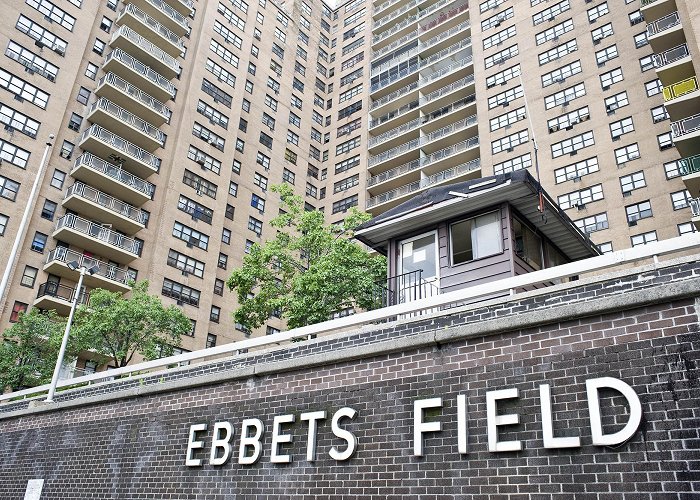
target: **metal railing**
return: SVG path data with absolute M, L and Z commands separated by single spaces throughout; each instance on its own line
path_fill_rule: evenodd
M 91 104 L 88 110 L 88 115 L 99 109 L 116 118 L 122 122 L 143 133 L 157 142 L 162 148 L 166 139 L 166 135 L 158 128 L 146 121 L 114 103 L 104 97 L 100 97 L 99 99 Z
M 373 156 L 370 156 L 368 160 L 368 166 L 371 167 L 394 158 L 402 154 L 417 148 L 420 146 L 420 138 L 416 138 L 408 142 L 404 143 L 389 150 Z
M 66 214 L 58 220 L 55 226 L 56 231 L 65 228 L 71 229 L 99 240 L 105 243 L 123 250 L 136 256 L 139 256 L 140 246 L 136 240 L 116 232 L 105 226 L 90 221 L 73 214 Z
M 673 138 L 675 139 L 693 132 L 700 130 L 700 113 L 691 116 L 671 123 Z
M 76 292 L 76 288 L 64 285 L 54 282 L 46 282 L 39 285 L 37 296 L 37 299 L 46 296 L 57 298 L 69 303 L 72 303 Z M 78 299 L 78 304 L 87 304 L 89 296 L 84 287 Z
M 419 25 L 418 30 L 420 32 L 424 32 L 428 31 L 437 26 L 449 20 L 458 15 L 469 8 L 468 2 L 466 2 L 446 12 L 441 12 L 439 16 L 431 21 L 427 24 L 423 26 Z M 419 20 L 425 17 L 435 11 L 435 9 L 421 13 Z M 444 3 L 448 3 L 453 0 L 449 0 Z
M 647 37 L 650 37 L 677 25 L 680 24 L 680 18 L 678 12 L 673 12 L 647 25 Z
M 401 196 L 406 195 L 456 177 L 464 173 L 475 171 L 480 168 L 480 159 L 476 159 L 456 166 L 437 173 L 425 178 L 391 190 L 376 196 L 369 198 L 367 202 L 367 209 L 371 208 Z
M 98 81 L 98 87 L 105 83 L 109 83 L 134 99 L 165 118 L 169 123 L 173 112 L 160 101 L 113 73 L 109 72 Z
M 395 118 L 398 117 L 415 109 L 419 106 L 419 100 L 415 100 L 410 102 L 379 117 L 370 120 L 369 127 L 370 129 Z
M 74 195 L 99 205 L 102 207 L 142 225 L 145 223 L 145 214 L 139 209 L 112 196 L 96 189 L 81 182 L 77 182 L 67 189 L 64 196 L 64 200 Z
M 370 111 L 375 109 L 412 91 L 417 89 L 420 84 L 416 81 L 415 81 L 383 97 L 372 102 L 370 106 Z
M 396 24 L 392 27 L 385 31 L 373 36 L 372 45 L 378 43 L 392 35 L 400 31 L 411 24 L 417 21 L 418 17 L 416 14 L 407 18 L 400 23 Z
M 171 98 L 175 96 L 175 86 L 165 77 L 144 64 L 140 61 L 119 48 L 115 48 L 109 53 L 105 59 L 104 66 L 113 59 L 119 61 L 157 86 L 167 93 Z
M 449 104 L 428 114 L 423 117 L 424 124 L 448 114 L 463 108 L 476 101 L 476 94 L 472 94 L 464 98 Z
M 399 8 L 380 18 L 376 20 L 373 24 L 372 29 L 376 31 L 377 29 L 403 14 L 417 7 L 421 3 L 426 0 L 411 0 Z
M 368 144 L 370 148 L 375 145 L 390 139 L 415 128 L 419 126 L 422 121 L 422 118 L 417 118 L 400 126 L 383 133 L 381 135 L 369 138 Z
M 188 31 L 190 30 L 190 27 L 188 19 L 162 0 L 145 0 L 149 3 L 154 6 L 158 10 L 163 13 L 179 25 Z
M 390 277 L 375 284 L 374 299 L 373 301 L 375 305 L 371 310 L 402 304 L 427 298 L 439 295 L 440 291 L 439 283 L 436 277 L 425 279 L 422 276 L 424 270 L 421 269 Z
M 474 82 L 474 75 L 472 74 L 464 78 L 458 80 L 446 86 L 436 90 L 430 93 L 420 97 L 420 103 L 425 104 L 430 102 L 452 92 L 468 85 Z
M 693 198 L 689 200 L 689 203 L 693 217 L 697 217 L 700 216 L 700 198 Z
M 670 64 L 676 61 L 685 57 L 689 56 L 689 50 L 687 44 L 684 43 L 673 48 L 667 50 L 659 54 L 653 54 L 654 66 L 658 69 Z
M 144 24 L 178 47 L 184 51 L 184 44 L 180 37 L 147 14 L 133 4 L 127 4 L 120 14 L 120 17 L 127 13 L 140 20 Z
M 183 5 L 192 11 L 194 10 L 194 2 L 191 0 L 172 0 L 178 3 Z
M 652 4 L 658 1 L 659 0 L 641 0 L 640 3 L 640 5 L 642 8 Z
M 370 177 L 367 184 L 370 187 L 415 170 L 421 168 L 421 163 L 420 159 L 416 159 L 386 171 Z
M 697 77 L 693 76 L 693 77 L 686 79 L 663 88 L 664 101 L 667 102 L 689 93 L 698 90 L 698 82 Z
M 421 76 L 419 79 L 419 85 L 422 86 L 451 72 L 463 68 L 473 61 L 473 57 L 471 54 L 466 57 L 461 59 L 430 74 L 426 76 Z
M 687 251 L 697 251 L 700 247 L 700 234 L 692 233 L 674 238 L 650 243 L 496 281 L 472 286 L 463 289 L 440 294 L 417 301 L 412 301 L 343 317 L 266 336 L 255 337 L 206 349 L 190 352 L 70 379 L 59 380 L 57 386 L 64 389 L 85 384 L 108 383 L 115 379 L 167 371 L 170 367 L 179 367 L 180 363 L 196 361 L 201 362 L 220 356 L 235 356 L 253 349 L 266 347 L 275 348 L 284 343 L 373 324 L 391 319 L 404 314 L 413 314 L 427 310 L 448 309 L 461 304 L 474 302 L 486 297 L 497 295 L 509 296 L 505 300 L 512 300 L 520 295 L 519 290 L 530 289 L 532 285 L 546 284 L 580 275 L 594 275 L 566 286 L 579 287 L 586 283 L 593 283 L 609 280 L 609 276 L 598 276 L 603 271 L 627 265 L 645 259 Z M 49 384 L 0 395 L 0 402 L 40 396 L 49 389 Z
M 74 261 L 77 261 L 80 267 L 91 269 L 97 268 L 93 275 L 98 276 L 126 285 L 130 282 L 132 278 L 127 269 L 87 256 L 64 247 L 57 247 L 48 253 L 46 260 L 46 264 L 55 261 L 66 263 Z
M 162 50 L 162 49 L 145 38 L 126 25 L 121 25 L 119 29 L 112 34 L 111 41 L 112 43 L 117 37 L 122 36 L 129 40 L 149 54 L 154 58 L 178 74 L 180 73 L 181 69 L 180 65 L 177 60 Z
M 477 135 L 466 140 L 439 150 L 425 157 L 421 158 L 421 165 L 424 166 L 434 163 L 458 153 L 465 151 L 473 147 L 478 147 L 479 143 L 479 138 Z
M 86 151 L 76 159 L 74 163 L 74 170 L 80 166 L 84 166 L 101 173 L 124 185 L 134 189 L 151 198 L 155 190 L 155 185 L 136 176 L 124 170 L 118 166 L 110 163 Z
M 371 59 L 373 60 L 378 58 L 387 53 L 392 51 L 396 48 L 404 44 L 408 41 L 418 36 L 418 31 L 417 29 L 409 33 L 396 40 L 390 44 L 377 50 L 372 52 Z
M 690 156 L 692 157 L 683 158 L 678 160 L 679 164 L 679 171 L 682 176 L 689 175 L 700 172 L 700 155 Z
M 162 160 L 158 157 L 141 148 L 113 133 L 93 123 L 93 125 L 84 131 L 79 139 L 79 143 L 83 143 L 88 137 L 94 137 L 129 156 L 151 167 L 155 172 L 159 171 Z

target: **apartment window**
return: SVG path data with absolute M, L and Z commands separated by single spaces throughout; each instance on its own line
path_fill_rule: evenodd
M 224 61 L 236 68 L 238 68 L 239 64 L 239 58 L 232 52 L 227 49 L 221 44 L 215 40 L 213 38 L 210 42 L 210 50 L 217 55 Z
M 555 181 L 558 184 L 570 180 L 577 181 L 584 176 L 599 171 L 599 164 L 597 156 L 565 166 L 554 171 Z
M 38 274 L 38 269 L 27 265 L 24 269 L 21 279 L 20 284 L 26 287 L 33 288 Z
M 219 3 L 217 9 L 218 12 L 222 14 L 229 24 L 234 26 L 243 32 L 245 28 L 245 21 L 238 16 L 231 10 L 229 9 L 221 3 Z
M 616 162 L 618 166 L 622 166 L 627 162 L 634 160 L 640 157 L 639 147 L 637 143 L 634 143 L 615 150 L 615 154 Z
M 292 106 L 298 109 L 302 109 L 303 103 L 302 99 L 295 95 L 292 95 L 291 100 L 291 106 Z
M 483 45 L 484 51 L 494 46 L 500 45 L 502 43 L 506 40 L 516 35 L 516 26 L 511 26 L 500 31 L 493 35 L 488 37 L 483 40 Z
M 272 148 L 273 140 L 270 136 L 262 132 L 260 132 L 259 142 L 263 145 L 270 149 Z
M 517 109 L 490 119 L 489 123 L 490 125 L 490 131 L 494 131 L 504 127 L 507 127 L 512 124 L 525 118 L 526 114 L 525 106 Z
M 183 276 L 187 276 L 191 274 L 202 279 L 204 274 L 205 264 L 202 262 L 172 249 L 169 249 L 168 255 L 166 263 L 169 266 L 178 269 L 182 272 Z
M 252 94 L 254 86 L 253 82 L 246 80 L 245 87 L 245 91 Z
M 17 301 L 15 301 L 10 315 L 9 322 L 14 323 L 19 321 L 20 314 L 26 313 L 28 308 L 28 304 Z
M 190 145 L 188 150 L 187 157 L 201 166 L 201 168 L 209 170 L 213 172 L 218 175 L 220 174 L 221 162 L 213 157 L 205 153 L 194 146 Z
M 346 212 L 348 210 L 352 207 L 358 205 L 358 195 L 355 195 L 348 197 L 333 203 L 332 208 L 332 213 L 334 214 L 342 212 Z
M 648 97 L 659 94 L 663 91 L 663 87 L 659 79 L 655 79 L 655 80 L 645 83 L 645 89 Z
M 195 121 L 193 125 L 192 134 L 197 137 L 208 143 L 223 152 L 225 144 L 225 140 L 220 136 L 214 133 L 214 132 Z
M 205 347 L 206 348 L 211 348 L 216 346 L 216 344 L 217 336 L 213 334 L 209 333 L 208 332 Z
M 346 153 L 358 147 L 359 147 L 361 140 L 360 135 L 356 137 L 351 139 L 336 146 L 336 156 Z
M 613 247 L 611 242 L 606 242 L 597 245 L 598 249 L 601 253 L 602 254 L 610 253 L 613 251 Z
M 265 200 L 258 195 L 254 194 L 252 194 L 251 199 L 251 206 L 256 209 L 261 213 L 263 213 L 265 209 Z
M 601 50 L 595 52 L 596 61 L 598 66 L 603 66 L 606 62 L 610 60 L 618 57 L 618 52 L 617 47 L 615 44 Z
M 54 219 L 57 208 L 57 203 L 50 200 L 45 200 L 41 213 L 41 217 L 48 220 L 53 221 Z
M 631 236 L 631 241 L 632 247 L 658 241 L 656 231 L 652 231 L 644 233 L 637 235 Z
M 270 166 L 270 158 L 260 152 L 257 152 L 256 161 L 256 163 L 261 165 L 262 166 L 267 170 Z
M 635 225 L 638 220 L 646 218 L 652 217 L 652 212 L 651 205 L 649 200 L 626 206 L 625 208 L 628 224 Z
M 49 22 L 58 24 L 69 31 L 73 31 L 76 19 L 58 7 L 48 0 L 25 0 L 25 3 L 40 12 Z
M 3 214 L 0 214 L 0 236 L 4 236 L 8 222 L 9 222 L 9 217 Z
M 498 27 L 505 21 L 513 17 L 514 15 L 514 11 L 512 7 L 510 7 L 505 10 L 499 13 L 489 17 L 481 21 L 481 28 L 482 32 L 494 27 Z
M 50 63 L 48 61 L 17 43 L 10 39 L 5 54 L 12 59 L 17 61 L 25 67 L 25 71 L 31 74 L 37 73 L 41 76 L 53 82 L 55 81 L 59 70 L 58 66 Z
M 91 92 L 87 89 L 81 86 L 76 97 L 77 101 L 84 105 L 87 105 Z M 1 71 L 0 69 L 0 73 L 1 75 Z
M 229 195 L 234 196 L 232 197 L 237 197 L 238 185 L 238 184 L 232 181 L 230 181 L 229 186 Z
M 277 111 L 278 103 L 278 101 L 272 97 L 267 94 L 266 93 L 264 100 L 265 105 L 267 106 L 274 111 Z
M 636 10 L 636 11 L 629 13 L 628 16 L 630 23 L 632 26 L 637 24 L 643 21 L 644 19 L 643 15 L 641 14 L 640 10 Z
M 267 190 L 268 184 L 268 178 L 256 172 L 255 171 L 254 178 L 254 185 L 260 187 L 263 191 Z
M 53 172 L 52 177 L 50 183 L 51 186 L 58 189 L 62 189 L 66 177 L 66 173 L 55 169 Z M 2 180 L 0 178 L 0 185 L 2 184 Z
M 589 131 L 582 134 L 572 137 L 551 145 L 552 158 L 556 158 L 565 154 L 575 155 L 580 149 L 589 147 L 595 144 L 593 132 Z
M 225 284 L 223 280 L 216 278 L 214 284 L 214 294 L 221 296 L 223 296 L 223 293 Z
M 286 35 L 280 28 L 276 27 L 274 33 L 275 38 L 276 38 L 282 42 L 284 43 L 286 40 Z
M 27 101 L 40 108 L 45 109 L 48 103 L 49 98 L 49 94 L 45 92 L 25 81 L 0 68 L 0 87 L 15 95 L 15 100 L 20 102 Z
M 675 160 L 670 162 L 664 163 L 664 168 L 665 174 L 667 179 L 678 177 L 681 175 L 679 168 L 680 160 Z
M 585 106 L 574 111 L 561 115 L 550 120 L 548 120 L 547 124 L 549 132 L 553 133 L 559 130 L 571 130 L 574 125 L 589 119 L 590 115 L 588 106 Z
M 164 296 L 176 299 L 179 304 L 185 303 L 197 307 L 199 306 L 199 301 L 201 292 L 200 291 L 185 285 L 178 283 L 166 278 L 164 278 L 161 292 Z
M 532 166 L 532 161 L 530 152 L 525 154 L 514 158 L 511 158 L 505 161 L 500 163 L 494 164 L 494 174 L 497 175 L 511 172 L 528 168 Z
M 616 121 L 609 124 L 612 139 L 617 140 L 623 135 L 634 131 L 634 126 L 632 117 L 628 117 L 621 120 Z
M 69 118 L 68 128 L 74 131 L 79 131 L 81 125 L 83 120 L 83 117 L 73 112 L 71 115 L 70 120 Z
M 622 69 L 623 68 L 619 67 L 615 69 L 605 73 L 601 74 L 599 78 L 600 78 L 601 86 L 604 91 L 609 89 L 611 85 L 612 85 L 621 81 L 624 79 Z
M 173 228 L 172 235 L 173 236 L 187 243 L 188 247 L 195 246 L 204 250 L 207 250 L 208 246 L 209 236 L 181 223 L 176 221 Z
M 203 194 L 213 199 L 216 199 L 217 189 L 217 185 L 208 181 L 189 170 L 185 169 L 182 183 L 195 189 L 198 195 L 202 195 Z
M 294 152 L 287 148 L 285 150 L 285 160 L 295 165 L 296 165 L 298 157 L 298 155 Z
M 299 141 L 299 135 L 294 132 L 288 129 L 287 134 L 287 142 L 296 145 L 298 145 Z
M 232 88 L 235 88 L 236 76 L 222 67 L 222 66 L 208 58 L 205 64 L 205 68 L 217 78 L 217 80 L 226 84 Z M 236 59 L 236 65 L 238 64 Z
M 362 93 L 363 86 L 364 85 L 360 84 L 351 88 L 346 91 L 341 93 L 338 100 L 339 103 L 349 100 L 358 95 Z
M 263 111 L 262 120 L 262 124 L 266 126 L 271 130 L 274 130 L 275 126 L 275 119 L 271 116 L 264 112 Z
M 107 0 L 106 4 L 109 9 L 115 11 L 117 10 L 118 2 L 118 0 Z
M 642 188 L 646 186 L 645 178 L 643 171 L 639 171 L 631 174 L 620 177 L 621 190 L 624 195 L 636 189 Z
M 613 27 L 611 23 L 602 26 L 591 31 L 591 36 L 594 44 L 599 44 L 601 40 L 608 37 L 613 35 L 614 33 Z
M 225 208 L 225 217 L 230 220 L 234 220 L 235 211 L 235 207 L 233 205 L 227 204 Z
M 689 222 L 687 223 L 682 223 L 677 225 L 678 232 L 679 236 L 683 236 L 684 234 L 697 232 L 697 230 L 693 222 Z
M 544 65 L 565 56 L 578 50 L 576 38 L 572 40 L 540 54 L 538 56 L 538 60 L 540 65 Z
M 255 44 L 251 45 L 251 55 L 256 58 L 258 58 L 259 54 L 259 49 Z
M 510 58 L 514 57 L 519 54 L 517 43 L 492 55 L 484 59 L 485 69 L 488 69 L 496 65 L 500 65 Z
M 653 55 L 649 55 L 641 58 L 639 60 L 641 71 L 644 72 L 654 68 L 654 64 Z
M 220 89 L 218 87 L 204 78 L 200 89 L 213 98 L 215 103 L 219 103 L 220 102 L 226 106 L 226 107 L 230 108 L 232 103 L 232 96 Z M 209 66 L 206 67 L 209 69 Z
M 634 36 L 634 40 L 636 48 L 640 48 L 648 44 L 647 31 L 646 33 L 646 30 L 639 33 L 640 34 Z
M 35 232 L 33 240 L 30 247 L 32 251 L 37 251 L 35 252 L 43 253 L 45 248 L 48 237 L 45 233 Z
M 248 229 L 260 236 L 262 232 L 262 228 L 263 224 L 262 221 L 259 220 L 251 216 L 249 216 L 248 225 Z
M 226 42 L 231 44 L 238 49 L 242 49 L 242 38 L 241 38 L 233 32 L 227 28 L 218 21 L 215 21 L 214 26 L 214 31 L 222 36 Z
M 283 170 L 282 179 L 283 181 L 288 183 L 294 185 L 295 181 L 295 173 L 285 168 Z
M 608 218 L 606 212 L 599 214 L 595 215 L 574 221 L 575 225 L 583 232 L 587 233 L 591 233 L 606 229 L 609 227 Z
M 557 202 L 561 209 L 566 210 L 575 206 L 581 208 L 587 203 L 600 200 L 604 198 L 602 184 L 596 184 L 596 185 L 583 189 L 558 196 Z
M 359 184 L 359 173 L 354 175 L 346 178 L 334 183 L 334 193 L 338 193 L 349 189 Z
M 553 84 L 564 82 L 569 77 L 579 73 L 582 71 L 580 59 L 543 75 L 541 78 L 543 88 Z
M 561 2 L 539 12 L 532 16 L 533 20 L 533 25 L 537 25 L 542 23 L 546 21 L 553 21 L 555 17 L 566 11 L 570 10 L 570 5 L 569 0 L 565 0 Z
M 335 165 L 335 175 L 351 169 L 359 165 L 360 161 L 359 155 L 347 159 L 340 162 Z
M 358 101 L 346 107 L 339 110 L 338 115 L 338 120 L 346 118 L 350 116 L 356 112 L 362 109 L 362 101 Z
M 495 9 L 496 8 L 504 2 L 506 0 L 487 0 L 481 3 L 480 4 L 480 13 L 484 13 L 489 10 Z
M 108 33 L 110 32 L 112 27 L 113 21 L 108 18 L 104 16 L 103 17 L 100 24 L 100 29 L 105 32 Z
M 238 129 L 243 132 L 247 132 L 248 123 L 243 117 L 239 118 L 239 122 Z
M 227 267 L 228 256 L 225 254 L 220 252 L 219 255 L 218 260 L 217 267 L 225 270 Z
M 303 76 L 305 76 L 305 68 L 302 64 L 297 61 L 295 61 L 295 64 L 294 71 L 302 75 Z
M 667 132 L 662 134 L 657 135 L 657 140 L 660 151 L 671 148 L 674 144 L 672 134 L 671 132 Z
M 526 129 L 519 132 L 514 133 L 492 142 L 492 154 L 496 154 L 505 151 L 511 152 L 515 146 L 525 143 L 529 140 L 528 130 Z
M 692 198 L 688 190 L 683 190 L 681 191 L 673 192 L 670 194 L 673 210 L 678 210 L 683 209 L 688 207 Z
M 545 97 L 545 109 L 550 109 L 556 106 L 563 106 L 567 105 L 572 101 L 585 95 L 586 94 L 585 85 L 581 83 Z
M 93 44 L 92 51 L 95 53 L 99 55 L 103 54 L 106 47 L 106 43 L 105 42 L 101 40 L 96 38 Z
M 14 202 L 16 199 L 17 195 L 20 185 L 21 184 L 4 176 L 0 176 L 0 197 L 7 199 Z
M 557 40 L 561 36 L 566 33 L 574 29 L 573 19 L 568 19 L 558 24 L 553 27 L 536 34 L 535 38 L 536 40 L 536 44 L 539 45 L 551 40 Z
M 609 13 L 608 2 L 604 2 L 592 8 L 587 10 L 587 14 L 589 23 L 593 23 L 597 21 L 597 19 Z
M 669 119 L 670 117 L 664 105 L 658 106 L 650 109 L 652 120 L 655 124 L 656 123 Z
M 248 68 L 248 73 L 252 75 L 255 75 L 256 73 L 256 66 L 254 63 L 250 62 L 249 61 Z
M 622 92 L 607 98 L 604 101 L 605 106 L 608 113 L 609 114 L 622 107 L 629 105 L 629 101 L 628 96 L 626 91 Z
M 500 93 L 494 96 L 488 97 L 488 106 L 490 110 L 500 105 L 501 106 L 506 107 L 510 105 L 510 102 L 523 96 L 523 89 L 521 85 L 518 86 Z

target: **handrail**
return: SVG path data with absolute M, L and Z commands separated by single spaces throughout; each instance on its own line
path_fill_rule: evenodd
M 658 54 L 653 54 L 654 67 L 658 69 L 690 55 L 689 50 L 687 44 L 684 43 Z
M 146 0 L 160 11 L 179 25 L 189 31 L 190 27 L 188 19 L 177 11 L 172 7 L 168 4 L 162 0 Z
M 466 2 L 448 11 L 447 13 L 441 12 L 439 16 L 428 23 L 427 25 L 423 26 L 419 25 L 418 28 L 419 33 L 428 31 L 436 26 L 441 24 L 458 15 L 464 11 L 468 9 L 470 3 Z M 423 18 L 434 11 L 430 11 L 426 11 L 421 14 L 419 21 Z
M 93 202 L 109 210 L 125 217 L 139 224 L 144 224 L 145 220 L 145 215 L 143 211 L 106 193 L 98 190 L 81 182 L 75 182 L 72 186 L 67 189 L 64 196 L 64 200 L 74 195 Z
M 166 136 L 160 129 L 109 100 L 101 96 L 99 99 L 91 104 L 88 110 L 88 115 L 92 114 L 95 110 L 100 109 L 108 114 L 117 118 L 121 121 L 130 125 L 134 128 L 147 135 L 159 143 L 162 148 L 164 144 Z
M 415 81 L 383 97 L 372 102 L 370 106 L 370 111 L 387 103 L 412 91 L 417 89 L 419 84 Z
M 61 388 L 109 381 L 158 369 L 162 371 L 185 362 L 202 361 L 224 355 L 233 355 L 262 347 L 275 347 L 282 343 L 375 323 L 392 319 L 398 316 L 439 308 L 448 309 L 459 304 L 470 303 L 489 296 L 508 294 L 514 289 L 515 293 L 506 300 L 511 300 L 527 287 L 585 274 L 598 272 L 632 263 L 643 259 L 700 248 L 700 233 L 690 233 L 679 237 L 650 243 L 512 277 L 437 295 L 418 301 L 413 301 L 347 316 L 270 335 L 255 337 L 206 349 L 176 355 L 74 378 L 59 380 L 57 387 Z M 0 395 L 0 402 L 41 395 L 49 390 L 49 384 Z M 596 277 L 586 279 L 594 282 Z M 580 286 L 578 281 L 571 286 Z
M 680 18 L 678 12 L 676 11 L 661 18 L 647 25 L 647 37 L 651 37 L 676 25 L 680 24 Z
M 156 99 L 137 87 L 128 82 L 112 72 L 109 72 L 100 79 L 97 86 L 99 87 L 106 82 L 116 87 L 153 111 L 162 116 L 169 122 L 172 116 L 172 111 L 160 101 Z
M 415 109 L 419 107 L 419 100 L 415 100 L 410 102 L 379 117 L 370 120 L 369 127 L 370 129 L 381 124 L 400 116 Z
M 113 179 L 140 192 L 151 198 L 155 190 L 155 185 L 130 173 L 116 165 L 110 163 L 88 152 L 83 152 L 75 161 L 73 171 L 80 166 L 85 166 L 99 172 L 104 174 Z
M 158 33 L 182 50 L 184 50 L 184 44 L 181 38 L 150 16 L 137 7 L 133 4 L 127 4 L 121 12 L 119 16 L 123 16 L 127 12 L 129 13 L 138 19 L 145 25 L 151 28 L 153 31 Z
M 372 52 L 371 59 L 372 60 L 376 59 L 381 56 L 404 44 L 409 40 L 419 35 L 417 29 L 409 33 L 396 40 L 389 45 L 382 47 L 382 48 Z
M 57 220 L 55 227 L 55 231 L 65 227 L 88 235 L 132 254 L 138 257 L 139 245 L 137 241 L 114 231 L 109 228 L 82 218 L 74 214 L 67 214 Z
M 420 103 L 425 104 L 452 92 L 453 91 L 461 88 L 470 84 L 474 82 L 474 75 L 472 74 L 464 78 L 458 80 L 446 86 L 436 90 L 430 93 L 420 97 Z
M 479 145 L 479 136 L 474 136 L 466 140 L 447 147 L 437 151 L 427 156 L 421 158 L 421 165 L 422 167 L 436 162 L 453 155 Z
M 75 296 L 76 288 L 54 282 L 45 282 L 40 284 L 38 288 L 37 299 L 46 296 L 58 298 L 70 303 L 72 302 Z M 78 301 L 81 305 L 87 302 L 89 294 L 81 291 Z
M 421 3 L 426 0 L 411 0 L 399 8 L 376 20 L 373 25 L 373 31 L 380 27 L 386 24 L 390 21 L 407 12 Z
M 57 247 L 48 253 L 45 263 L 48 264 L 53 261 L 57 261 L 65 263 L 77 261 L 79 266 L 94 270 L 97 266 L 97 270 L 92 274 L 117 282 L 128 285 L 132 278 L 127 269 L 87 256 L 82 253 L 77 252 L 64 247 Z
M 700 130 L 700 113 L 699 113 L 671 123 L 672 133 L 674 139 L 693 132 Z
M 370 147 L 390 139 L 397 136 L 418 126 L 422 122 L 421 118 L 417 118 L 410 121 L 388 131 L 381 134 L 381 135 L 369 138 L 368 145 Z
M 695 155 L 693 156 L 679 159 L 679 171 L 682 176 L 689 175 L 700 172 L 700 155 Z
M 461 68 L 472 62 L 474 56 L 470 55 L 464 58 L 434 72 L 424 77 L 422 75 L 419 79 L 419 83 L 421 86 L 441 77 L 446 74 Z
M 663 88 L 664 101 L 667 102 L 699 89 L 698 88 L 698 81 L 696 76 L 680 81 Z
M 691 210 L 693 217 L 697 217 L 700 216 L 700 198 L 694 198 L 689 200 L 689 202 Z
M 148 40 L 126 25 L 122 25 L 112 34 L 111 41 L 112 43 L 118 36 L 123 36 L 141 48 L 153 57 L 178 74 L 181 72 L 181 67 L 177 60 L 165 52 L 159 47 Z
M 370 187 L 396 177 L 415 170 L 421 167 L 420 159 L 416 159 L 399 166 L 372 176 L 368 179 L 367 186 Z
M 104 66 L 112 59 L 118 60 L 135 71 L 143 76 L 169 94 L 171 98 L 175 96 L 175 87 L 169 80 L 159 73 L 147 66 L 143 63 L 129 54 L 119 48 L 115 48 L 105 57 Z
M 90 136 L 95 137 L 107 143 L 126 154 L 151 167 L 155 172 L 159 171 L 162 160 L 156 156 L 115 134 L 110 131 L 103 128 L 97 124 L 93 124 L 92 126 L 84 131 L 80 137 L 79 142 L 80 144 Z

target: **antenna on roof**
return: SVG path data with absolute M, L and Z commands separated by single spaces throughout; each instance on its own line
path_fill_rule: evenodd
M 534 150 L 535 162 L 535 171 L 538 184 L 538 210 L 542 215 L 544 221 L 546 222 L 546 219 L 544 205 L 544 197 L 540 177 L 538 157 L 538 145 L 536 140 L 535 131 L 529 109 L 525 89 L 522 78 L 522 74 L 520 72 L 519 77 L 520 84 L 523 90 L 523 95 L 526 113 L 532 135 L 532 141 Z

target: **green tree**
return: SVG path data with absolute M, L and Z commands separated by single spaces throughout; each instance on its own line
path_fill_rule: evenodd
M 33 308 L 27 313 L 20 313 L 17 322 L 4 332 L 0 344 L 0 388 L 10 387 L 14 390 L 41 385 L 49 382 L 52 376 L 65 327 L 65 318 L 59 317 L 54 311 L 40 312 L 37 308 Z M 81 348 L 80 343 L 75 338 L 71 338 L 67 348 L 66 358 L 70 360 L 76 356 Z
M 277 236 L 261 245 L 255 244 L 244 258 L 242 267 L 234 270 L 227 282 L 229 289 L 237 291 L 239 308 L 234 312 L 234 320 L 250 328 L 259 327 L 276 311 L 282 314 L 290 329 L 327 320 L 333 312 L 355 305 L 366 309 L 374 305 L 375 282 L 385 277 L 387 260 L 382 256 L 373 256 L 351 240 L 354 228 L 371 217 L 353 208 L 342 226 L 326 225 L 322 211 L 306 211 L 301 197 L 294 195 L 290 186 L 284 184 L 270 188 L 280 194 L 282 213 L 269 223 L 277 230 Z
M 159 297 L 148 294 L 148 281 L 143 281 L 134 284 L 127 298 L 123 293 L 97 289 L 91 290 L 89 305 L 80 306 L 76 312 L 73 331 L 96 352 L 112 358 L 117 367 L 125 367 L 132 359 L 137 352 L 148 360 L 172 354 L 173 346 L 180 345 L 180 336 L 191 331 L 191 322 L 180 309 L 174 306 L 164 307 Z

